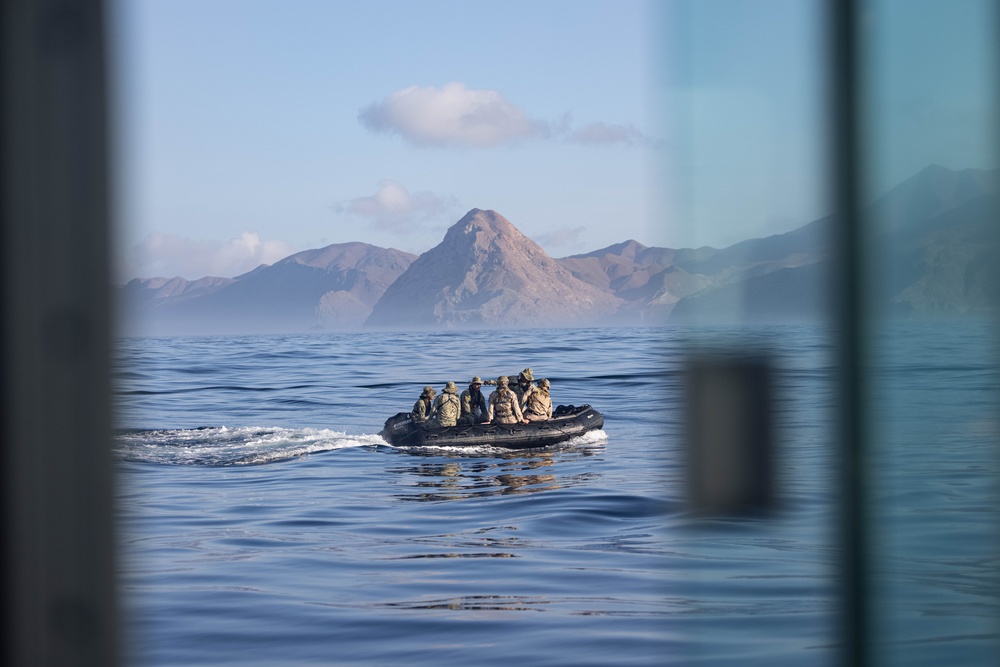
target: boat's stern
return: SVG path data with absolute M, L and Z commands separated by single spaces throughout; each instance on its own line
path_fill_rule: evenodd
M 387 419 L 380 434 L 383 439 L 388 443 L 394 445 L 398 443 L 417 426 L 408 412 L 401 412 Z

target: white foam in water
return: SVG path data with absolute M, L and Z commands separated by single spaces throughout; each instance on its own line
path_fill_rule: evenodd
M 608 438 L 606 432 L 601 429 L 597 429 L 585 433 L 569 440 L 562 446 L 584 446 L 607 443 Z
M 384 445 L 388 444 L 377 434 L 352 435 L 329 429 L 306 428 L 302 429 L 255 427 L 231 427 L 222 426 L 194 429 L 179 429 L 131 431 L 120 434 L 116 440 L 116 451 L 123 460 L 158 464 L 223 466 L 232 465 L 257 465 L 297 458 L 345 448 Z M 585 447 L 607 442 L 607 434 L 602 430 L 594 430 L 562 443 L 557 447 Z M 507 450 L 492 446 L 469 447 L 442 447 L 420 447 L 424 450 L 460 451 L 467 454 L 488 454 Z
M 153 463 L 185 465 L 251 465 L 291 459 L 344 448 L 385 444 L 379 435 L 372 434 L 352 435 L 328 429 L 302 429 L 222 426 L 196 429 L 184 429 L 133 431 L 120 434 L 116 440 L 116 451 L 123 460 Z

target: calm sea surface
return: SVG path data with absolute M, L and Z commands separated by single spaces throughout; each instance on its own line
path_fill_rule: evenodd
M 137 665 L 659 665 L 663 664 L 822 665 L 837 661 L 835 490 L 830 337 L 822 327 L 696 329 L 599 329 L 474 333 L 397 333 L 125 339 L 117 354 L 120 562 L 127 655 Z M 974 664 L 996 652 L 997 481 L 996 375 L 986 328 L 910 327 L 888 337 L 878 389 L 885 447 L 873 454 L 879 557 L 877 565 L 885 664 Z M 680 367 L 689 347 L 705 343 L 771 348 L 781 377 L 777 400 L 782 510 L 770 519 L 696 520 L 685 511 Z M 525 452 L 394 449 L 377 436 L 386 417 L 411 407 L 423 386 L 515 373 L 528 366 L 551 381 L 554 404 L 591 404 L 606 415 L 605 429 L 555 448 Z

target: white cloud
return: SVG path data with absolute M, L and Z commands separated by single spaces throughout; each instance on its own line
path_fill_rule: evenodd
M 659 144 L 631 124 L 617 124 L 598 121 L 573 130 L 571 113 L 566 113 L 553 120 L 533 119 L 525 110 L 509 101 L 498 91 L 486 89 L 470 89 L 457 81 L 439 87 L 408 86 L 362 108 L 358 114 L 359 122 L 372 132 L 398 135 L 412 144 L 423 147 L 461 147 L 484 148 L 513 143 L 528 139 L 562 139 L 571 143 L 589 146 L 598 145 L 655 146 Z
M 556 249 L 563 249 L 558 253 L 553 254 L 551 251 L 549 255 L 560 256 L 562 252 L 582 249 L 582 239 L 587 227 L 581 226 L 575 227 L 563 227 L 533 236 L 537 243 L 548 251 Z
M 358 116 L 360 122 L 371 131 L 399 135 L 411 143 L 422 146 L 456 146 L 489 147 L 524 139 L 545 137 L 550 134 L 549 124 L 530 118 L 523 109 L 511 103 L 499 91 L 468 89 L 463 83 L 453 82 L 440 87 L 409 86 L 361 109 Z
M 244 231 L 238 237 L 225 241 L 198 240 L 167 233 L 153 233 L 140 243 L 133 247 L 123 271 L 129 277 L 171 277 L 180 276 L 190 280 L 208 276 L 233 277 L 253 269 L 262 264 L 272 264 L 296 252 L 289 244 L 281 241 L 264 241 L 257 232 Z
M 403 233 L 427 220 L 450 211 L 456 204 L 453 197 L 441 197 L 431 192 L 425 191 L 411 193 L 401 184 L 392 180 L 382 180 L 373 195 L 356 198 L 339 204 L 334 208 L 337 212 L 365 219 L 374 229 Z

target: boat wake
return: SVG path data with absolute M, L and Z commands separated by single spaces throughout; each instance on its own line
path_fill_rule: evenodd
M 268 427 L 229 427 L 222 426 L 191 429 L 123 430 L 116 434 L 114 452 L 122 461 L 176 465 L 232 466 L 239 465 L 257 465 L 293 459 L 324 452 L 353 447 L 384 445 L 382 438 L 376 434 L 351 435 L 333 430 L 311 428 L 299 429 Z
M 597 429 L 577 436 L 562 444 L 563 447 L 582 447 L 590 445 L 602 444 L 606 443 L 608 437 L 606 433 L 603 429 Z
M 134 429 L 118 431 L 113 452 L 122 461 L 171 465 L 214 466 L 258 465 L 289 460 L 345 448 L 388 446 L 379 434 L 350 435 L 335 430 L 310 428 L 300 429 L 269 427 L 230 427 L 221 426 L 190 429 Z M 416 448 L 398 447 L 399 450 L 458 452 L 468 455 L 510 454 L 511 450 L 488 446 L 470 447 L 425 446 Z M 605 443 L 608 437 L 603 430 L 597 429 L 544 449 L 582 448 Z

